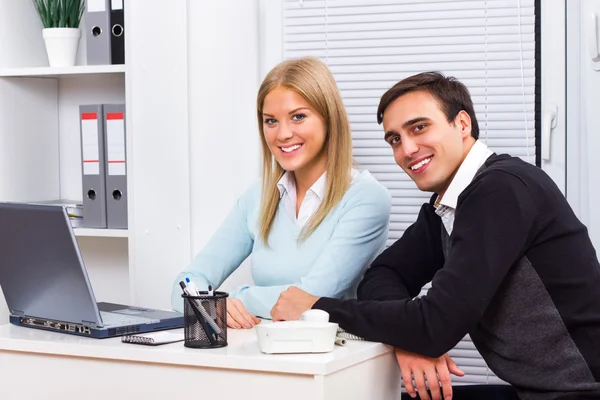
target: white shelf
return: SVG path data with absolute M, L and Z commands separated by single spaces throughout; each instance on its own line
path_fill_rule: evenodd
M 0 68 L 0 77 L 53 77 L 79 75 L 102 74 L 106 74 L 125 73 L 125 65 L 120 64 L 118 65 L 82 65 L 70 67 L 36 67 L 14 68 Z
M 127 238 L 128 236 L 128 230 L 124 229 L 101 229 L 79 228 L 74 228 L 74 232 L 76 236 L 85 237 L 106 237 Z

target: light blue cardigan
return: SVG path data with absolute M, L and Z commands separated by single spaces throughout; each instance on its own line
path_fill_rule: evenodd
M 182 312 L 183 304 L 179 282 L 188 276 L 200 290 L 206 290 L 209 284 L 216 288 L 251 254 L 251 274 L 256 285 L 244 285 L 229 293 L 230 297 L 240 299 L 251 314 L 270 319 L 270 312 L 281 292 L 294 285 L 318 297 L 351 298 L 356 297 L 356 288 L 365 270 L 373 259 L 384 249 L 388 233 L 391 197 L 387 189 L 367 171 L 362 171 L 355 179 L 339 203 L 312 234 L 303 242 L 297 240 L 302 229 L 289 216 L 282 201 L 272 225 L 268 248 L 258 235 L 258 225 L 261 191 L 260 181 L 239 198 L 236 205 L 205 247 L 182 273 L 178 275 L 173 284 L 172 307 Z

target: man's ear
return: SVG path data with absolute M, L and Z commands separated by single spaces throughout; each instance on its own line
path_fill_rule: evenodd
M 461 135 L 463 139 L 467 138 L 471 136 L 472 127 L 471 123 L 471 119 L 469 115 L 466 111 L 462 110 L 456 115 L 455 122 L 461 131 Z

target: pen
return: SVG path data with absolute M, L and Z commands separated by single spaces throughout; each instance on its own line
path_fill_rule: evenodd
M 212 286 L 210 285 L 208 285 L 208 295 L 209 297 L 213 297 L 214 296 L 214 292 Z M 216 318 L 216 307 L 215 307 L 211 309 L 211 317 Z
M 212 330 L 219 335 L 222 331 L 218 326 L 208 315 L 202 306 L 198 307 L 196 303 L 193 298 L 188 298 L 189 304 L 195 314 L 205 333 L 211 344 L 215 344 L 215 340 L 210 332 L 210 328 L 206 325 L 207 321 L 213 329 Z M 192 294 L 189 288 L 185 284 L 182 280 L 179 284 L 186 295 L 191 296 L 196 296 L 196 294 Z
M 210 311 L 210 317 L 213 321 L 216 317 L 216 301 L 214 306 L 212 308 L 211 306 L 211 302 L 208 300 L 202 300 L 200 304 L 205 305 L 206 303 L 209 313 Z M 185 280 L 187 286 L 193 293 L 195 292 L 199 296 L 200 296 L 200 292 L 193 281 L 191 281 L 189 277 L 186 277 Z M 212 287 L 213 286 L 209 285 L 207 295 L 209 296 L 213 296 Z
M 200 305 L 196 302 L 194 302 L 197 307 L 199 311 L 207 322 L 208 322 L 215 332 L 217 334 L 221 334 L 222 331 L 217 324 L 208 314 L 204 307 Z M 193 293 L 192 290 L 193 290 L 191 285 L 187 285 L 181 280 L 180 285 L 185 293 L 189 295 L 194 297 L 199 295 L 197 293 Z
M 185 280 L 186 286 L 190 289 L 193 294 L 194 292 L 194 296 L 196 296 L 200 295 L 200 293 L 195 284 L 195 283 L 190 280 L 189 277 L 186 277 Z M 210 289 L 210 286 L 209 287 Z

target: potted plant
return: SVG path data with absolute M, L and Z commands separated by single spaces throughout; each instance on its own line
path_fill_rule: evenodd
M 32 0 L 35 7 L 44 27 L 42 32 L 45 43 L 50 66 L 58 67 L 73 66 L 75 63 L 79 41 L 81 37 L 81 30 L 79 26 L 84 10 L 84 0 Z

